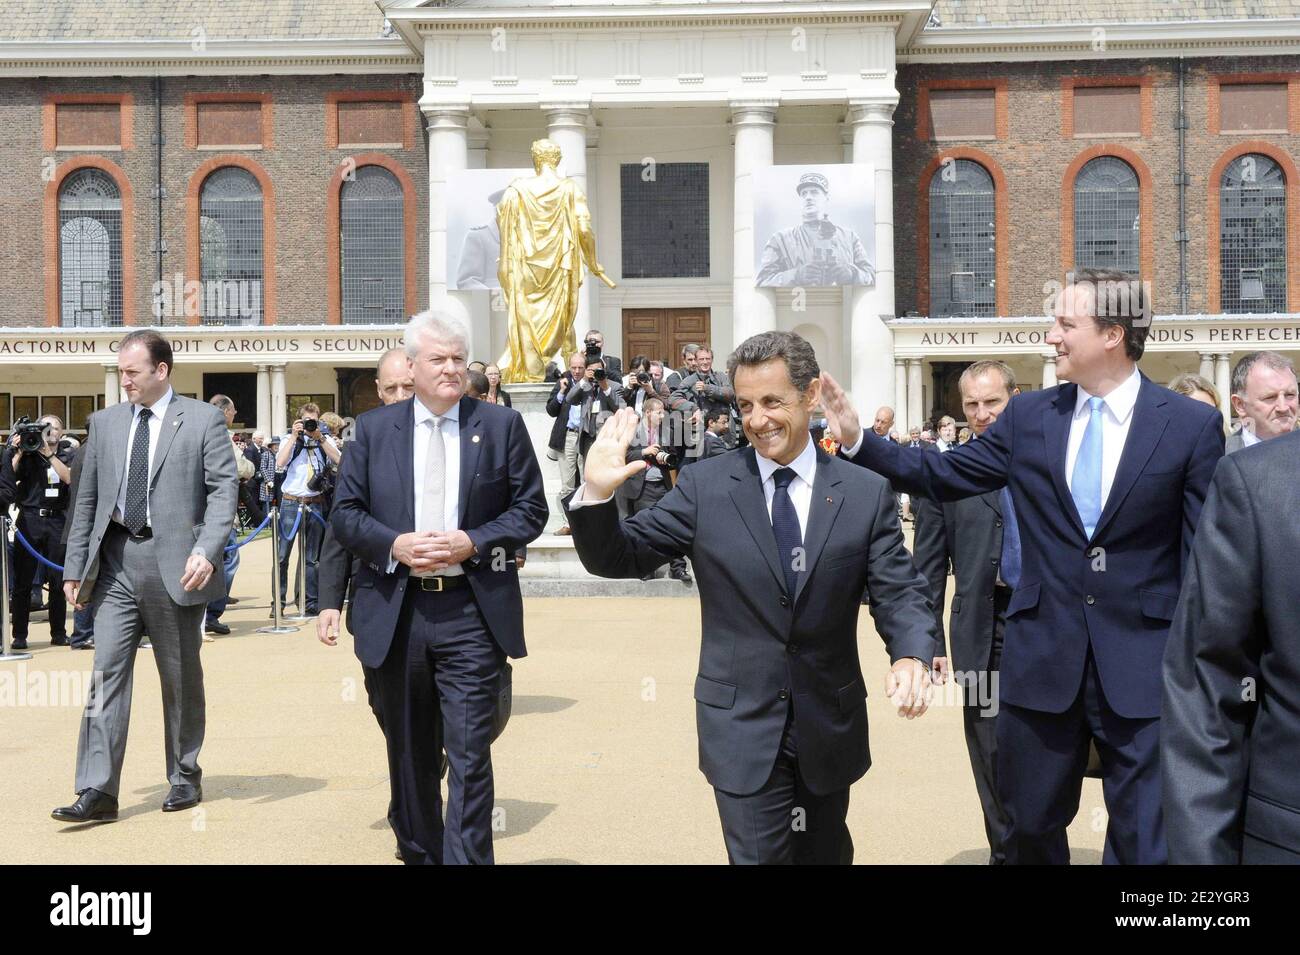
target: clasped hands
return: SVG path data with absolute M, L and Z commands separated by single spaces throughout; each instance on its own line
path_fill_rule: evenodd
M 412 572 L 419 574 L 434 573 L 463 562 L 475 555 L 475 546 L 464 531 L 458 529 L 449 531 L 428 531 L 404 533 L 397 537 L 392 547 L 392 558 L 409 567 Z

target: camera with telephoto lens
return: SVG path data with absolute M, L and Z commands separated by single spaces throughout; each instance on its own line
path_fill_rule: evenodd
M 598 368 L 593 370 L 593 376 L 596 381 L 603 381 L 606 377 L 606 371 L 602 368 Z
M 637 382 L 642 385 L 648 385 L 651 381 L 651 377 L 648 373 L 642 372 L 638 372 L 636 377 Z
M 22 416 L 14 425 L 14 433 L 19 436 L 19 450 L 30 453 L 38 453 L 46 446 L 46 438 L 50 428 L 49 424 L 34 423 L 26 416 Z
M 601 357 L 602 351 L 600 343 L 593 339 L 588 339 L 584 342 L 586 358 L 589 360 Z

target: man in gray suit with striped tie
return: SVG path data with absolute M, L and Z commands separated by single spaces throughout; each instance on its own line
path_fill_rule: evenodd
M 161 808 L 177 812 L 201 801 L 201 771 L 196 760 L 205 732 L 205 700 L 199 656 L 205 605 L 224 594 L 223 551 L 237 506 L 238 480 L 223 414 L 212 405 L 174 394 L 170 381 L 173 359 L 170 343 L 157 331 L 141 329 L 124 336 L 118 351 L 118 367 L 128 401 L 98 412 L 84 456 L 65 560 L 64 587 L 66 598 L 79 609 L 92 604 L 95 615 L 95 676 L 79 730 L 75 804 L 52 811 L 55 820 L 75 823 L 116 820 L 120 779 L 129 721 L 134 658 L 143 630 L 149 633 L 162 687 L 167 768 L 171 788 Z

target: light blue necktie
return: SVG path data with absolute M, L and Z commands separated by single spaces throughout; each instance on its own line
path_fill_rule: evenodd
M 1100 518 L 1102 509 L 1102 468 L 1103 430 L 1102 411 L 1105 399 L 1098 397 L 1089 397 L 1090 417 L 1075 463 L 1072 476 L 1071 493 L 1088 538 L 1092 537 Z

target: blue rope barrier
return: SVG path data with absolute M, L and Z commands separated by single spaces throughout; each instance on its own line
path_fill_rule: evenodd
M 321 525 L 323 529 L 328 529 L 328 525 L 324 518 L 314 510 L 309 510 L 309 512 Z
M 295 537 L 300 525 L 303 513 L 303 510 L 300 506 L 295 516 L 295 520 L 289 533 L 285 536 L 284 540 L 287 542 L 291 542 Z
M 228 552 L 239 549 L 249 543 L 264 529 L 269 525 L 271 518 L 269 512 L 260 525 L 249 533 L 249 535 L 241 541 L 237 540 L 235 544 L 226 546 L 223 552 Z
M 51 561 L 37 552 L 25 537 L 20 530 L 15 527 L 15 537 L 30 554 L 39 562 L 62 574 L 64 567 Z

